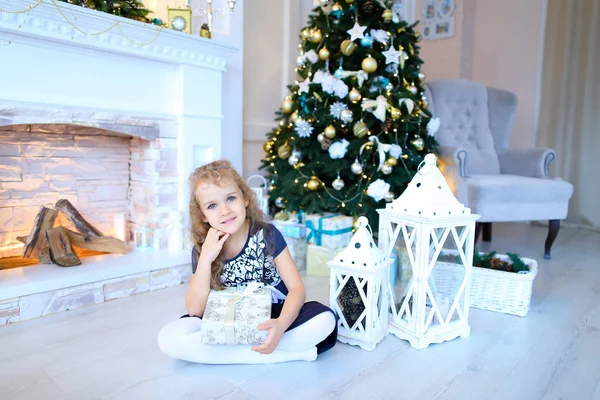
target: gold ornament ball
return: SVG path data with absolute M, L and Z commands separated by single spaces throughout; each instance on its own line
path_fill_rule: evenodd
M 307 188 L 312 191 L 314 191 L 318 189 L 320 185 L 320 183 L 318 179 L 314 176 L 313 176 L 308 180 L 307 184 Z
M 327 126 L 324 131 L 324 136 L 330 139 L 334 138 L 336 134 L 336 128 L 331 125 Z
M 391 10 L 389 9 L 385 9 L 382 14 L 382 19 L 383 17 L 384 22 L 388 23 L 389 22 L 392 20 L 393 14 Z
M 301 38 L 304 40 L 308 40 L 310 38 L 311 34 L 311 33 L 310 29 L 306 28 L 301 31 Z
M 324 61 L 328 59 L 329 59 L 330 53 L 328 49 L 324 47 L 320 51 L 319 49 L 318 55 L 320 59 Z
M 391 116 L 393 120 L 396 120 L 400 118 L 401 116 L 401 110 L 397 108 L 393 107 L 392 107 L 390 111 Z
M 274 143 L 275 142 L 269 141 L 267 142 L 265 142 L 263 146 L 263 150 L 267 153 L 271 151 L 273 149 Z
M 368 57 L 362 60 L 361 66 L 362 70 L 363 70 L 368 73 L 372 73 L 376 71 L 378 66 L 377 62 L 374 58 L 370 57 Z
M 424 109 L 428 109 L 427 108 L 429 104 L 427 100 L 426 99 L 422 99 L 424 100 L 420 101 L 420 108 Z
M 348 4 L 352 4 L 356 1 L 354 0 L 346 0 L 344 1 Z
M 310 35 L 310 41 L 313 43 L 319 43 L 322 39 L 322 32 L 320 31 L 321 30 L 316 28 L 314 29 L 313 29 Z
M 370 134 L 370 132 L 368 128 L 365 123 L 361 120 L 356 123 L 353 127 L 353 131 L 354 135 L 360 138 Z
M 355 88 L 354 88 L 349 92 L 348 96 L 350 101 L 351 101 L 354 103 L 358 102 L 361 98 L 362 97 L 360 91 Z
M 290 117 L 290 121 L 293 123 L 295 123 L 297 120 L 299 116 L 298 111 L 294 111 L 291 115 Z
M 350 56 L 354 51 L 357 47 L 357 45 L 348 39 L 346 39 L 341 43 L 340 48 L 341 53 L 345 55 L 346 56 Z
M 416 95 L 418 90 L 417 87 L 411 84 L 412 85 L 409 85 L 407 89 L 408 89 L 411 94 Z
M 424 148 L 424 140 L 420 137 L 416 137 L 411 143 L 415 148 L 418 151 L 422 151 Z
M 281 159 L 287 159 L 291 154 L 291 150 L 290 146 L 286 143 L 285 144 L 279 147 L 277 151 L 278 155 Z
M 341 11 L 343 9 L 341 5 L 339 3 L 335 3 L 332 7 L 332 11 Z
M 386 161 L 386 163 L 393 167 L 397 165 L 397 159 L 394 157 L 390 156 Z
M 286 96 L 282 102 L 281 108 L 284 113 L 291 113 L 293 109 L 293 101 L 291 97 L 290 96 Z

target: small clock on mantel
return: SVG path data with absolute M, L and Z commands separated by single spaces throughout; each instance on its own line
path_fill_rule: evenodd
M 182 32 L 191 33 L 191 23 L 192 11 L 186 0 L 186 5 L 181 8 L 168 8 L 168 25 L 171 29 Z

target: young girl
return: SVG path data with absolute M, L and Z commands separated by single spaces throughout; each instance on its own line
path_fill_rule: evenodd
M 265 363 L 298 360 L 314 360 L 316 356 L 334 346 L 337 336 L 337 320 L 332 310 L 317 302 L 305 302 L 305 291 L 301 278 L 281 233 L 272 225 L 264 220 L 264 215 L 258 206 L 253 192 L 228 161 L 220 160 L 197 168 L 190 176 L 190 205 L 191 231 L 194 247 L 192 254 L 192 264 L 193 272 L 186 298 L 188 314 L 165 326 L 159 334 L 158 342 L 162 351 L 172 357 L 194 362 L 219 364 L 236 363 Z M 202 344 L 200 340 L 203 315 L 210 290 L 234 286 L 243 286 L 252 281 L 262 282 L 272 287 L 273 299 L 271 319 L 258 325 L 258 329 L 269 331 L 266 340 L 259 346 L 238 345 L 214 345 Z

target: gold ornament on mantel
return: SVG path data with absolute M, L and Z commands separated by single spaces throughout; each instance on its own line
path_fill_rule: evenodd
M 204 38 L 211 39 L 211 33 L 207 23 L 203 24 L 202 25 L 200 31 L 200 36 Z
M 341 43 L 340 48 L 341 53 L 345 55 L 346 56 L 350 56 L 354 51 L 357 47 L 357 45 L 348 39 L 346 39 Z
M 330 139 L 334 138 L 336 134 L 336 130 L 334 126 L 330 125 L 326 127 L 324 131 L 324 136 Z
M 290 96 L 286 96 L 283 101 L 281 107 L 282 111 L 285 113 L 291 113 L 293 109 L 293 101 L 291 97 Z
M 307 184 L 307 188 L 312 191 L 314 191 L 318 189 L 320 185 L 320 182 L 317 177 L 313 176 L 308 180 Z
M 368 73 L 372 73 L 376 71 L 378 66 L 377 62 L 374 58 L 369 55 L 369 56 L 362 61 L 361 66 L 362 70 L 363 70 Z
M 277 151 L 278 155 L 281 159 L 287 159 L 291 154 L 291 148 L 288 144 L 287 141 L 286 143 L 279 147 Z
M 319 58 L 324 61 L 328 59 L 329 59 L 330 53 L 328 49 L 324 47 L 318 52 L 318 54 Z

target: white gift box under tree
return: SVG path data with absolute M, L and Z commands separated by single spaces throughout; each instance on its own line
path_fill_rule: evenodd
M 338 340 L 371 351 L 387 335 L 389 327 L 388 320 L 389 267 L 393 260 L 389 258 L 374 244 L 367 217 L 358 217 L 358 228 L 352 237 L 349 245 L 332 260 L 327 263 L 330 269 L 330 307 L 339 315 L 338 326 Z
M 403 194 L 383 209 L 379 209 L 379 247 L 388 255 L 392 252 L 395 242 L 399 239 L 411 265 L 412 274 L 390 287 L 390 332 L 402 339 L 408 340 L 412 347 L 419 349 L 425 348 L 432 343 L 440 343 L 460 336 L 465 337 L 470 335 L 469 314 L 470 283 L 472 271 L 475 223 L 479 216 L 471 213 L 469 209 L 457 201 L 436 164 L 438 159 L 432 154 L 427 154 L 423 163 Z M 436 287 L 437 259 L 443 248 L 456 250 L 461 262 L 455 264 L 453 284 L 443 288 Z

